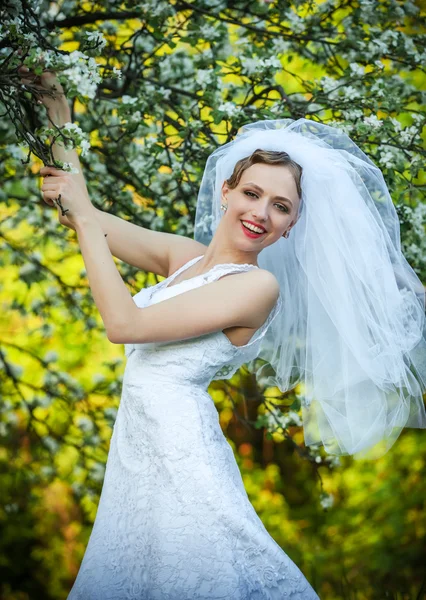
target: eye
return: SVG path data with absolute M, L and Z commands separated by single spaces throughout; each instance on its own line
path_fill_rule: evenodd
M 289 211 L 288 207 L 279 203 L 274 204 L 278 206 L 279 206 L 281 212 L 289 213 Z M 244 194 L 249 195 L 247 194 L 251 194 L 254 196 L 248 196 L 251 197 L 258 197 L 254 192 L 248 191 L 244 191 Z

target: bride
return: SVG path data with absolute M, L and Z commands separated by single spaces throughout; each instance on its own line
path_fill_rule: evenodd
M 300 570 L 271 538 L 249 502 L 232 450 L 224 437 L 207 387 L 212 379 L 228 377 L 240 366 L 262 356 L 275 371 L 271 381 L 285 391 L 303 379 L 306 391 L 303 407 L 305 444 L 323 443 L 329 453 L 372 457 L 388 450 L 404 426 L 426 427 L 426 418 L 421 394 L 424 389 L 424 311 L 424 289 L 402 255 L 388 223 L 395 226 L 390 198 L 372 162 L 347 138 L 332 128 L 303 120 L 260 121 L 246 126 L 233 141 L 218 148 L 208 159 L 198 197 L 194 240 L 142 228 L 96 209 L 90 202 L 80 168 L 78 177 L 50 167 L 41 168 L 43 200 L 57 206 L 60 222 L 76 230 L 93 296 L 111 343 L 124 343 L 127 358 L 122 395 L 112 438 L 98 511 L 85 556 L 69 599 L 183 600 L 208 599 L 263 600 L 287 598 L 308 600 L 319 598 Z M 164 280 L 131 297 L 112 259 L 112 255 L 140 268 L 164 276 Z M 50 119 L 59 125 L 71 120 L 64 96 L 54 102 L 44 99 Z M 57 147 L 54 157 L 79 166 L 77 154 Z M 370 191 L 382 206 L 375 208 Z

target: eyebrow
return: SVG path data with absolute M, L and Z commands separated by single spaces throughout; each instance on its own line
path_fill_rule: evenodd
M 262 188 L 253 182 L 247 182 L 242 185 L 250 185 L 255 188 L 261 193 L 265 192 L 264 191 Z M 293 205 L 292 201 L 288 198 L 280 196 L 275 196 L 274 199 L 285 201 L 289 202 L 292 207 L 293 207 Z

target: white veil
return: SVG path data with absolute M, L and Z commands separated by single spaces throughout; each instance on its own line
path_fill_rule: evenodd
M 233 141 L 219 147 L 208 157 L 198 196 L 194 238 L 205 245 L 209 245 L 221 217 L 221 184 L 232 175 L 236 162 L 258 149 L 284 151 L 303 168 L 301 183 L 302 193 L 298 219 L 289 236 L 262 250 L 258 258 L 259 266 L 272 272 L 280 283 L 283 308 L 271 325 L 262 343 L 258 359 L 248 365 L 266 384 L 277 386 L 283 393 L 302 383 L 302 414 L 306 446 L 323 444 L 327 453 L 339 455 L 350 454 L 357 458 L 376 458 L 384 454 L 396 440 L 403 427 L 426 428 L 426 413 L 422 396 L 426 388 L 425 289 L 401 252 L 399 221 L 382 173 L 348 136 L 338 129 L 306 119 L 280 119 L 259 121 L 243 126 Z

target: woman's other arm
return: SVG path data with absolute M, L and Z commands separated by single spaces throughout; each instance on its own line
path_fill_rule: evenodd
M 117 344 L 174 341 L 187 339 L 237 326 L 258 329 L 267 318 L 278 298 L 279 292 L 279 285 L 274 275 L 267 270 L 259 269 L 241 273 L 227 274 L 216 281 L 176 295 L 170 298 L 143 308 L 136 306 L 121 277 L 112 259 L 98 222 L 84 217 L 77 219 L 76 230 L 94 300 L 100 313 L 109 341 Z

